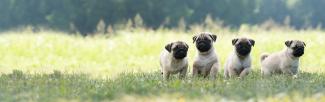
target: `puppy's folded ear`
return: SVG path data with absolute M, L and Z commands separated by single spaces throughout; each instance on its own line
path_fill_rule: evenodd
M 192 40 L 193 38 L 193 42 L 194 44 L 197 39 L 197 36 L 193 36 Z
M 189 48 L 188 44 L 185 43 L 186 48 L 188 49 Z
M 216 39 L 217 41 L 217 35 L 212 34 L 209 35 L 215 43 Z
M 253 47 L 255 45 L 255 41 L 253 39 L 249 39 L 249 41 Z
M 291 40 L 289 40 L 285 42 L 285 45 L 288 47 L 290 47 L 293 41 Z
M 305 42 L 303 42 L 303 45 L 306 46 Z
M 171 52 L 171 48 L 173 43 L 170 43 L 166 45 L 165 48 L 168 52 Z
M 238 40 L 238 38 L 236 38 L 232 40 L 232 45 L 235 45 Z

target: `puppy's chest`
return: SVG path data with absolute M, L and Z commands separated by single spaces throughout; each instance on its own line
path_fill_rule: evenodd
M 186 61 L 181 61 L 179 62 L 171 62 L 168 67 L 169 67 L 169 70 L 173 71 L 177 71 L 183 69 L 186 65 L 187 64 Z
M 243 69 L 247 67 L 250 67 L 251 61 L 250 63 L 250 59 L 248 59 L 242 60 L 238 59 L 235 61 L 234 62 L 231 66 L 232 68 L 237 69 Z
M 243 69 L 244 67 L 242 63 L 238 62 L 237 63 L 233 63 L 231 66 L 231 68 L 236 69 Z
M 202 69 L 207 68 L 208 68 L 212 66 L 213 64 L 218 62 L 217 58 L 200 58 L 195 62 L 195 66 L 199 68 L 204 68 Z

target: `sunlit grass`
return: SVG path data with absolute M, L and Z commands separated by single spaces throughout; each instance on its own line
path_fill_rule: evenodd
M 195 47 L 192 41 L 193 32 L 182 32 L 167 30 L 156 31 L 144 30 L 137 30 L 133 31 L 118 31 L 112 36 L 107 37 L 102 35 L 85 37 L 77 35 L 70 35 L 65 33 L 48 31 L 35 33 L 29 32 L 5 32 L 0 35 L 0 72 L 2 73 L 0 85 L 0 97 L 8 99 L 9 101 L 23 97 L 27 97 L 26 99 L 42 101 L 57 99 L 58 100 L 70 100 L 70 99 L 94 101 L 116 99 L 127 100 L 136 97 L 142 97 L 138 100 L 144 100 L 152 98 L 157 99 L 168 100 L 171 96 L 175 101 L 192 99 L 194 100 L 203 97 L 208 101 L 213 100 L 228 99 L 232 100 L 267 99 L 271 101 L 278 99 L 278 95 L 283 95 L 284 98 L 297 99 L 292 96 L 315 99 L 314 96 L 318 95 L 324 99 L 324 84 L 325 79 L 324 74 L 325 59 L 323 55 L 325 47 L 325 32 L 319 31 L 268 31 L 246 32 L 214 32 L 218 37 L 215 46 L 218 56 L 221 61 L 220 74 L 223 74 L 223 65 L 227 56 L 231 53 L 232 49 L 231 40 L 236 37 L 243 36 L 251 37 L 257 42 L 252 51 L 253 65 L 254 73 L 250 75 L 247 79 L 241 80 L 234 79 L 226 82 L 221 76 L 215 81 L 199 79 L 193 79 L 189 76 L 185 81 L 175 80 L 166 83 L 161 81 L 160 73 L 156 72 L 160 69 L 159 64 L 159 54 L 166 44 L 172 41 L 181 40 L 186 42 L 190 45 L 189 54 L 190 70 L 195 53 Z M 282 50 L 285 47 L 284 42 L 289 39 L 299 39 L 305 41 L 307 45 L 305 55 L 301 58 L 300 71 L 302 76 L 295 80 L 285 76 L 280 76 L 269 79 L 261 79 L 259 72 L 260 67 L 259 58 L 260 54 L 264 52 L 274 52 Z M 20 70 L 22 77 L 12 78 L 11 74 L 14 69 Z M 52 77 L 54 70 L 56 70 L 60 77 Z M 126 73 L 122 75 L 119 73 Z
M 91 78 L 88 75 L 75 73 L 73 74 L 63 73 L 56 71 L 50 74 L 35 74 L 24 73 L 20 71 L 15 71 L 10 74 L 2 74 L 0 78 L 0 97 L 2 101 L 67 101 L 71 100 L 82 101 L 86 100 L 91 101 L 102 101 L 106 100 L 127 101 L 166 101 L 170 100 L 179 101 L 185 100 L 190 101 L 237 100 L 248 100 L 261 101 L 266 100 L 271 102 L 274 101 L 281 101 L 286 100 L 290 101 L 301 100 L 310 101 L 312 100 L 317 101 L 324 100 L 325 86 L 324 74 L 301 73 L 300 78 L 294 79 L 291 77 L 282 75 L 269 78 L 261 78 L 257 72 L 252 73 L 251 75 L 244 79 L 232 79 L 225 81 L 220 77 L 216 80 L 210 80 L 199 78 L 187 78 L 183 80 L 179 80 L 175 77 L 169 81 L 163 81 L 159 73 L 160 72 L 146 73 L 129 73 L 119 74 L 117 78 L 113 79 Z
M 76 35 L 68 35 L 63 33 L 53 32 L 27 33 L 29 32 L 14 32 L 4 33 L 0 35 L 0 67 L 1 67 L 0 71 L 4 73 L 11 72 L 12 69 L 17 69 L 29 72 L 52 72 L 52 70 L 58 70 L 68 72 L 81 72 L 95 75 L 114 76 L 121 72 L 149 72 L 159 70 L 158 60 L 160 52 L 164 47 L 164 45 L 172 41 L 181 40 L 186 42 L 190 45 L 189 58 L 191 63 L 196 52 L 195 47 L 192 42 L 192 38 L 193 34 L 181 32 L 165 31 L 146 31 L 124 32 L 117 32 L 118 36 L 108 37 L 99 36 L 91 37 L 84 37 Z M 232 39 L 239 36 L 247 36 L 255 39 L 256 43 L 252 51 L 253 61 L 253 69 L 258 70 L 260 65 L 259 60 L 260 54 L 264 52 L 274 52 L 282 50 L 285 47 L 283 42 L 289 39 L 299 39 L 305 41 L 307 45 L 306 49 L 306 53 L 301 59 L 301 71 L 310 72 L 325 72 L 324 68 L 321 67 L 325 65 L 325 58 L 322 57 L 325 43 L 323 40 L 325 36 L 323 32 L 301 31 L 299 32 L 244 32 L 229 34 L 231 33 L 213 32 L 218 35 L 218 38 L 215 47 L 220 60 L 223 65 L 225 59 L 233 49 L 231 42 Z

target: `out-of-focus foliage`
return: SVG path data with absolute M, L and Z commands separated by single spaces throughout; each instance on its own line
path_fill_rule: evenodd
M 243 24 L 247 24 L 251 25 L 260 24 L 268 20 L 272 20 L 278 23 L 291 26 L 297 29 L 301 29 L 311 27 L 317 27 L 322 28 L 322 26 L 325 22 L 325 12 L 322 11 L 325 9 L 325 0 L 0 0 L 0 30 L 5 30 L 22 26 L 38 26 L 45 27 L 57 30 L 68 31 L 77 31 L 83 34 L 94 32 L 98 27 L 97 26 L 101 20 L 101 26 L 104 22 L 106 28 L 125 26 L 120 24 L 132 24 L 129 26 L 137 26 L 138 19 L 141 18 L 140 25 L 155 29 L 161 27 L 161 26 L 170 28 L 179 26 L 179 23 L 185 24 L 187 29 L 189 25 L 203 23 L 208 14 L 215 20 L 223 21 L 224 24 L 233 28 L 238 28 Z

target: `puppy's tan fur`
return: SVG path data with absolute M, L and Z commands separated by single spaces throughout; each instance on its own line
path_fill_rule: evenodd
M 251 70 L 251 59 L 250 52 L 248 55 L 244 56 L 238 54 L 236 50 L 236 47 L 234 47 L 234 51 L 230 54 L 225 65 L 224 73 L 224 77 L 226 78 L 233 77 L 238 77 L 242 78 L 249 74 Z M 234 46 L 242 42 L 250 44 L 250 46 L 254 46 L 255 42 L 254 40 L 246 38 L 242 37 L 244 38 L 238 38 L 233 40 L 233 44 Z M 234 41 L 235 40 L 237 41 Z
M 215 51 L 213 44 L 216 40 L 217 36 L 211 33 L 203 32 L 193 37 L 193 42 L 196 42 L 197 39 L 203 39 L 203 38 L 211 41 L 211 47 L 208 51 L 204 52 L 200 52 L 199 50 L 195 58 L 193 65 L 193 75 L 194 77 L 198 76 L 202 76 L 206 78 L 209 74 L 212 79 L 215 79 L 216 75 L 218 72 L 219 66 L 219 62 L 218 57 Z
M 171 74 L 175 74 L 179 73 L 179 78 L 181 79 L 185 77 L 187 72 L 188 66 L 188 61 L 187 57 L 186 57 L 182 59 L 177 59 L 173 56 L 173 52 L 174 53 L 172 49 L 175 49 L 177 45 L 178 46 L 186 46 L 188 49 L 188 45 L 184 42 L 177 41 L 179 42 L 174 42 L 167 45 L 166 44 L 166 49 L 163 50 L 160 57 L 160 62 L 161 70 L 164 79 L 169 79 L 169 77 Z M 170 47 L 170 51 L 167 50 L 167 47 Z
M 296 57 L 292 55 L 293 51 L 293 47 L 297 46 L 301 46 L 305 47 L 305 43 L 301 41 L 297 40 L 292 40 L 290 41 L 286 41 L 286 43 L 284 43 L 288 46 L 283 50 L 282 51 L 271 54 L 265 54 L 267 53 L 262 54 L 260 59 L 261 61 L 261 72 L 263 76 L 269 76 L 273 74 L 286 74 L 293 75 L 295 78 L 297 74 L 299 66 L 299 57 Z M 291 42 L 289 46 L 288 42 Z

